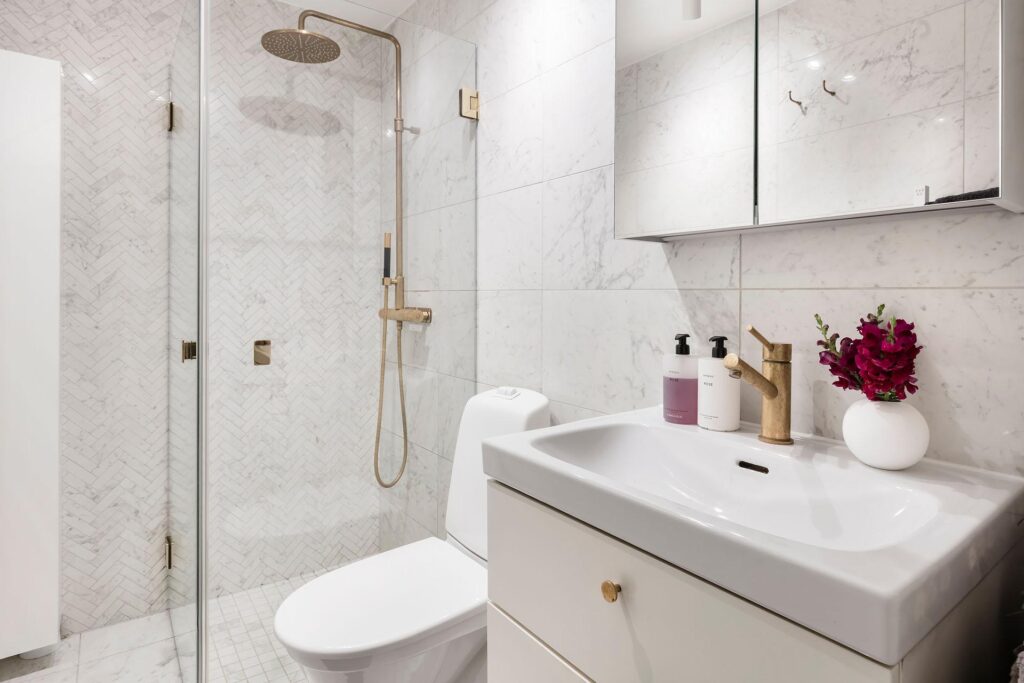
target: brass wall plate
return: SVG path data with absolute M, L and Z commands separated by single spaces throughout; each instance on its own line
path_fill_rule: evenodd
M 198 351 L 198 346 L 196 341 L 192 341 L 182 340 L 181 345 L 181 360 L 183 363 L 189 360 L 193 360 L 197 359 Z
M 480 105 L 479 94 L 477 90 L 469 88 L 460 88 L 459 92 L 460 116 L 475 120 L 479 120 L 479 113 Z
M 254 365 L 258 366 L 271 364 L 271 340 L 255 340 L 254 345 L 253 359 Z

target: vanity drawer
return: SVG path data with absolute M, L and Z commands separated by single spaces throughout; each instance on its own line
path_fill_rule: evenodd
M 748 681 L 791 683 L 828 681 L 893 683 L 898 681 L 898 668 L 889 668 L 794 624 L 500 484 L 489 483 L 489 596 L 491 601 L 590 678 L 600 682 L 663 681 L 711 682 Z M 604 597 L 601 584 L 609 580 L 622 588 L 611 603 Z
M 587 683 L 588 680 L 548 648 L 497 608 L 489 604 L 487 620 L 488 642 L 488 683 L 522 683 L 526 681 L 534 681 L 548 683 Z

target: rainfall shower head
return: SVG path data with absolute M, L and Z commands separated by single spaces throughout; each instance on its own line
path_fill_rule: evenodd
M 336 42 L 326 36 L 302 29 L 290 28 L 269 31 L 262 36 L 261 43 L 264 49 L 275 56 L 295 62 L 307 64 L 318 64 L 332 61 L 340 57 L 340 48 Z

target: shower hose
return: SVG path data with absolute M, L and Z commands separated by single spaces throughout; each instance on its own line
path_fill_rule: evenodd
M 399 398 L 402 427 L 402 439 L 403 447 L 401 464 L 397 473 L 392 480 L 387 481 L 381 476 L 380 459 L 380 449 L 382 426 L 386 361 L 386 352 L 388 319 L 384 316 L 382 323 L 380 360 L 380 375 L 374 451 L 373 455 L 374 473 L 377 483 L 384 488 L 392 488 L 400 481 L 406 468 L 408 460 L 408 436 L 404 381 L 402 349 L 402 335 L 403 321 L 396 321 L 396 350 L 397 372 L 399 387 Z M 389 293 L 389 286 L 383 286 L 383 310 L 388 311 Z

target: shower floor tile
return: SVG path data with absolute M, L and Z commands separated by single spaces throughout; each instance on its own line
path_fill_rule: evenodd
M 63 640 L 55 653 L 35 660 L 25 660 L 15 657 L 0 660 L 0 681 L 12 683 L 188 683 L 194 682 L 195 658 L 194 607 L 184 607 L 70 636 Z M 273 633 L 274 612 L 286 596 L 316 575 L 310 574 L 210 600 L 208 683 L 294 683 L 307 681 L 304 670 L 290 658 Z

